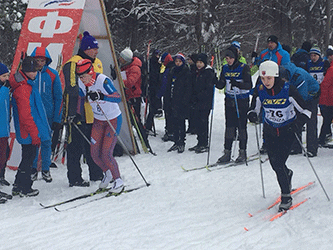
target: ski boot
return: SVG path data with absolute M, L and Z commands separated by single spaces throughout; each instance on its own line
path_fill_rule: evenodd
M 290 194 L 281 194 L 281 202 L 279 206 L 279 210 L 278 210 L 279 212 L 287 210 L 291 207 L 292 203 L 292 198 Z
M 224 155 L 219 158 L 217 162 L 217 163 L 221 164 L 225 164 L 230 162 L 231 158 L 231 150 L 229 150 L 225 149 L 224 151 Z
M 243 162 L 245 163 L 247 158 L 246 154 L 246 150 L 242 149 L 239 150 L 239 155 L 236 159 L 235 162 L 238 163 L 243 163 Z

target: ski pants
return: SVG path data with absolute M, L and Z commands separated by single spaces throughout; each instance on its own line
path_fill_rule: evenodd
M 33 182 L 31 180 L 31 168 L 33 164 L 33 162 L 35 158 L 38 147 L 34 145 L 30 144 L 22 144 L 22 154 L 21 161 L 18 167 L 18 170 L 16 174 L 14 183 L 20 190 L 25 191 L 29 191 L 31 188 Z
M 48 141 L 42 141 L 40 146 L 36 151 L 36 156 L 33 163 L 33 168 L 37 169 L 37 165 L 39 156 L 39 148 L 40 150 L 42 165 L 42 170 L 45 171 L 49 171 L 49 167 L 51 164 L 51 140 L 46 140 Z
M 194 117 L 193 118 L 195 121 L 196 126 L 195 127 L 195 132 L 197 135 L 198 145 L 201 146 L 208 146 L 208 137 L 209 123 L 209 119 L 210 109 L 198 110 L 196 109 L 194 113 Z
M 316 155 L 318 150 L 318 145 L 317 122 L 318 106 L 319 98 L 310 101 L 307 101 L 307 106 L 308 108 L 311 112 L 311 117 L 310 119 L 306 121 L 304 117 L 299 118 L 303 120 L 302 124 L 306 124 L 306 141 L 307 151 L 312 153 Z M 299 144 L 296 137 L 292 147 L 296 152 L 302 152 L 301 146 Z M 302 142 L 302 130 L 297 132 L 298 137 Z
M 93 159 L 97 165 L 101 168 L 103 172 L 110 170 L 114 179 L 120 178 L 120 175 L 118 165 L 113 155 L 113 151 L 117 141 L 117 137 L 113 130 L 110 126 L 107 121 L 102 121 L 94 119 L 91 136 L 91 154 Z M 121 126 L 122 120 L 121 115 L 114 119 L 110 120 L 111 124 L 118 134 L 119 134 Z
M 84 154 L 86 160 L 89 168 L 89 174 L 90 180 L 94 181 L 99 180 L 103 178 L 103 172 L 99 167 L 93 160 L 90 153 L 90 146 L 77 129 L 77 128 L 72 125 L 70 125 L 69 131 L 70 141 L 67 147 L 67 175 L 69 183 L 73 184 L 76 182 L 83 182 L 82 175 L 82 171 L 80 161 L 82 154 Z M 78 125 L 79 129 L 83 132 L 88 140 L 91 136 L 92 124 L 81 123 L 83 124 Z
M 321 114 L 323 118 L 323 124 L 322 124 L 320 133 L 319 137 L 319 141 L 322 145 L 323 144 L 325 143 L 326 135 L 331 134 L 331 125 L 333 117 L 333 106 L 327 106 L 321 105 L 320 108 Z
M 170 115 L 171 120 L 172 128 L 170 132 L 173 134 L 173 138 L 174 142 L 178 145 L 184 145 L 185 143 L 185 133 L 186 135 L 185 126 L 185 117 L 181 115 L 177 114 L 177 112 L 171 112 L 171 117 Z
M 291 149 L 291 145 L 295 138 L 294 132 L 290 129 L 282 132 L 278 134 L 274 134 L 271 132 L 266 131 L 264 127 L 265 139 L 265 143 L 270 163 L 272 167 L 276 174 L 278 183 L 280 187 L 282 194 L 290 194 L 290 183 L 288 175 L 289 171 L 286 165 L 286 162 L 289 156 Z M 269 126 L 266 124 L 264 126 Z
M 8 137 L 1 137 L 0 140 L 0 172 L 5 171 L 3 170 L 6 166 L 7 160 L 8 159 L 7 154 L 8 141 Z M 0 176 L 1 177 L 3 177 L 4 176 Z
M 237 110 L 235 106 L 226 106 L 225 109 L 225 141 L 224 148 L 231 151 L 233 142 L 236 136 L 236 129 L 238 129 L 238 131 L 239 149 L 246 150 L 247 146 L 247 141 L 248 137 L 247 130 L 247 116 L 248 106 L 240 107 L 238 109 L 239 115 L 239 119 L 237 114 Z

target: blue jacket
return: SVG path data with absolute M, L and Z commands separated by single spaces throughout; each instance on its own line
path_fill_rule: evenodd
M 10 120 L 10 101 L 9 88 L 5 86 L 0 85 L 0 138 L 3 137 L 9 137 L 10 133 L 10 124 L 9 126 Z
M 36 47 L 30 56 L 34 57 L 39 56 L 43 56 L 47 58 L 46 65 L 38 73 L 35 80 L 36 84 L 33 87 L 37 89 L 41 96 L 46 112 L 49 124 L 51 126 L 53 122 L 61 123 L 62 113 L 62 88 L 60 78 L 58 72 L 48 66 L 52 61 L 52 60 L 48 51 L 46 48 Z
M 48 123 L 46 114 L 42 100 L 40 95 L 36 88 L 32 87 L 35 83 L 35 82 L 27 78 L 21 70 L 15 74 L 10 76 L 10 84 L 12 88 L 13 94 L 12 103 L 13 109 L 13 113 L 16 136 L 17 141 L 21 144 L 32 144 L 32 137 L 34 138 L 39 137 L 41 141 L 51 140 L 51 131 Z
M 259 65 L 262 61 L 263 62 L 266 60 L 270 60 L 275 62 L 279 65 L 283 65 L 289 62 L 290 62 L 290 56 L 288 52 L 282 49 L 282 47 L 280 43 L 278 41 L 278 46 L 273 50 L 266 49 L 261 52 L 259 56 Z
M 305 101 L 308 101 L 318 97 L 319 85 L 319 83 L 306 71 L 302 68 L 300 67 L 296 67 L 296 65 L 290 62 L 280 67 L 280 75 L 288 80 L 290 84 L 291 85 L 295 86 Z M 283 68 L 287 70 L 284 73 Z

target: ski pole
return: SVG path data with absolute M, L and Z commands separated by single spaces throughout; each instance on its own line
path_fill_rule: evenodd
M 302 150 L 306 157 L 315 175 L 317 179 L 320 184 L 320 185 L 328 200 L 329 202 L 330 200 L 330 199 L 326 191 L 323 186 L 321 181 L 314 168 L 314 167 L 309 158 L 306 150 L 302 144 L 302 143 L 296 132 L 294 132 L 296 138 L 302 149 Z
M 212 105 L 212 110 L 210 124 L 209 138 L 208 145 L 208 150 L 207 161 L 207 165 L 209 165 L 210 151 L 211 144 L 212 130 L 213 119 L 214 107 L 215 90 L 215 84 L 214 86 L 213 94 Z
M 262 186 L 263 198 L 265 198 L 264 182 L 263 178 L 262 163 L 260 150 L 259 137 L 258 132 L 257 123 L 255 123 L 255 128 L 256 136 L 257 146 L 259 155 L 260 169 L 261 180 Z
M 108 124 L 112 130 L 115 134 L 118 140 L 125 151 L 129 156 L 131 160 L 135 166 L 140 175 L 144 181 L 147 187 L 151 185 L 146 181 L 146 180 L 140 170 L 130 153 L 126 146 L 119 135 L 117 133 L 115 129 L 109 120 L 101 106 L 100 106 L 98 102 L 96 102 L 97 105 L 103 114 L 104 118 L 105 117 Z

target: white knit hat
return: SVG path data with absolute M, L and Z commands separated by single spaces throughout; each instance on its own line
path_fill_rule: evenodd
M 122 52 L 121 50 L 120 57 L 122 58 L 127 62 L 131 62 L 133 58 L 133 53 L 130 48 L 125 48 Z

